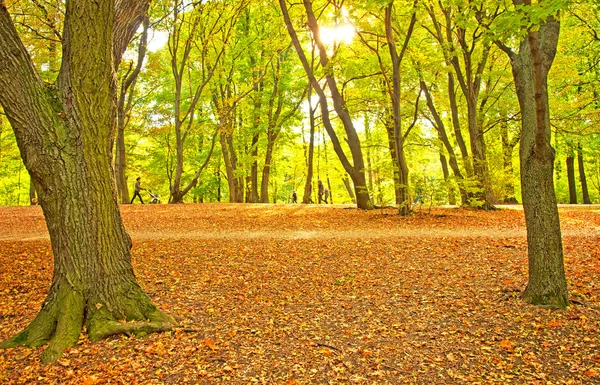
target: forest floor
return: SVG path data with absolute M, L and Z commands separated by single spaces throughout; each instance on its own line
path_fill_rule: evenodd
M 158 306 L 176 318 L 184 328 L 140 338 L 118 336 L 92 344 L 85 336 L 55 364 L 42 366 L 38 360 L 42 349 L 24 348 L 0 350 L 0 383 L 81 384 L 373 384 L 600 384 L 600 208 L 577 206 L 560 208 L 567 277 L 572 303 L 567 311 L 552 311 L 525 304 L 518 298 L 527 281 L 527 247 L 523 211 L 504 209 L 488 212 L 451 208 L 418 208 L 412 217 L 398 217 L 393 209 L 362 211 L 350 208 L 297 205 L 190 204 L 182 205 L 122 205 L 123 218 L 133 240 L 133 263 L 139 282 Z M 38 311 L 52 278 L 52 254 L 40 207 L 0 207 L 0 340 L 23 329 Z

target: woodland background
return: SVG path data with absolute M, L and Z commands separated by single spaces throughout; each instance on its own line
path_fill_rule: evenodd
M 136 176 L 143 176 L 142 185 L 160 195 L 163 202 L 290 202 L 292 190 L 296 190 L 300 201 L 317 201 L 316 185 L 319 178 L 332 193 L 332 203 L 352 203 L 354 199 L 350 181 L 324 128 L 313 90 L 309 90 L 307 77 L 294 50 L 277 2 L 251 0 L 194 2 L 154 1 L 148 19 L 120 65 L 119 136 L 115 153 L 115 166 L 122 203 L 128 202 Z M 505 28 L 496 1 L 479 1 L 468 6 L 462 1 L 395 1 L 391 22 L 397 45 L 407 44 L 401 64 L 400 123 L 409 178 L 407 183 L 412 197 L 421 192 L 427 204 L 460 203 L 459 186 L 477 190 L 468 127 L 467 98 L 475 98 L 477 109 L 476 124 L 483 137 L 492 203 L 520 201 L 518 159 L 520 128 L 519 110 L 508 57 L 495 45 L 490 31 Z M 383 206 L 396 204 L 391 130 L 389 82 L 392 67 L 385 36 L 385 16 L 380 1 L 330 1 L 313 3 L 330 59 L 327 71 L 332 70 L 360 138 L 368 185 L 374 204 Z M 574 1 L 561 15 L 561 31 L 558 52 L 549 77 L 553 145 L 555 149 L 555 184 L 558 203 L 597 203 L 600 199 L 600 139 L 597 126 L 599 110 L 597 87 L 600 74 L 600 13 L 593 1 Z M 33 2 L 13 0 L 6 3 L 41 75 L 49 81 L 54 80 L 60 67 L 61 1 L 46 0 Z M 0 110 L 0 205 L 26 205 L 35 196 L 7 119 Z M 306 25 L 302 7 L 290 6 L 290 16 L 317 77 L 326 73 L 318 63 L 314 40 Z M 349 152 L 340 123 L 333 122 L 344 151 Z M 460 177 L 447 165 L 455 158 Z M 449 144 L 442 142 L 442 129 Z

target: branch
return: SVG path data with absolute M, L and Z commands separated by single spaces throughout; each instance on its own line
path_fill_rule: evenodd
M 113 27 L 113 59 L 114 69 L 118 68 L 124 53 L 129 43 L 133 37 L 148 11 L 150 0 L 115 0 L 115 21 Z

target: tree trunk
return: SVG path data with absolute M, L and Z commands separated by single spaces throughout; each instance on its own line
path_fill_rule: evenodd
M 522 132 L 520 150 L 521 180 L 523 202 L 527 231 L 529 270 L 529 280 L 523 296 L 527 302 L 538 305 L 563 308 L 568 306 L 568 294 L 564 268 L 561 231 L 554 189 L 553 174 L 554 151 L 550 142 L 551 132 L 550 128 L 547 83 L 547 76 L 556 52 L 560 25 L 556 19 L 549 17 L 540 27 L 539 31 L 533 32 L 521 43 L 519 53 L 514 53 L 505 46 L 501 46 L 510 57 L 522 118 Z
M 576 180 L 575 176 L 575 172 L 574 161 L 575 159 L 573 154 L 569 148 L 569 152 L 566 157 L 566 165 L 568 182 L 569 194 L 569 204 L 577 204 Z
M 448 72 L 448 90 L 452 121 L 455 137 L 461 153 L 462 161 L 467 177 L 471 178 L 473 175 L 473 169 L 470 161 L 467 147 L 461 131 L 458 104 L 456 95 L 454 75 L 452 72 Z
M 312 88 L 309 82 L 308 89 L 309 120 L 310 128 L 310 133 L 308 154 L 307 165 L 307 177 L 304 189 L 302 203 L 307 204 L 312 202 L 311 194 L 312 194 L 313 161 L 314 157 L 314 148 L 315 126 L 315 111 L 312 105 Z
M 580 144 L 578 147 L 578 151 L 577 155 L 578 159 L 578 166 L 580 178 L 583 200 L 583 204 L 591 204 L 591 200 L 590 200 L 585 171 L 583 155 Z
M 267 147 L 265 157 L 265 164 L 263 170 L 261 184 L 261 203 L 269 203 L 268 191 L 270 174 L 271 167 L 273 159 L 272 160 L 274 141 L 270 132 L 266 135 L 268 136 L 267 141 Z
M 351 185 L 351 183 L 348 177 L 344 177 L 343 180 L 343 182 L 345 186 L 350 198 L 353 203 L 356 203 L 356 199 L 354 195 L 354 191 Z
M 425 95 L 428 107 L 434 119 L 434 126 L 438 133 L 439 138 L 449 155 L 449 160 L 450 166 L 457 181 L 458 182 L 462 205 L 466 205 L 468 202 L 468 194 L 464 187 L 464 179 L 459 167 L 453 147 L 447 135 L 445 125 L 438 112 L 434 104 L 433 99 L 425 82 L 421 79 L 420 84 Z
M 394 183 L 395 203 L 399 206 L 402 201 L 401 198 L 401 191 L 398 161 L 395 148 L 394 131 L 393 118 L 391 114 L 386 112 L 389 117 L 386 121 L 385 125 L 388 142 L 389 152 L 392 162 Z
M 248 195 L 250 196 L 249 199 L 250 202 L 255 203 L 259 202 L 258 189 L 258 148 L 259 134 L 255 133 L 252 137 L 252 144 L 251 155 L 252 161 L 251 170 L 250 183 L 251 187 Z
M 140 39 L 137 62 L 135 69 L 131 72 L 127 73 L 121 84 L 120 91 L 117 102 L 117 133 L 115 155 L 115 174 L 118 194 L 122 204 L 130 204 L 130 199 L 127 181 L 126 170 L 125 129 L 128 120 L 128 116 L 131 112 L 133 104 L 133 100 L 135 85 L 138 76 L 141 71 L 146 52 L 149 23 L 148 17 L 144 19 L 143 26 L 143 31 Z
M 237 165 L 237 159 L 235 152 L 231 153 L 232 145 L 232 141 L 231 136 L 223 131 L 220 135 L 220 141 L 226 170 L 227 178 L 229 189 L 229 201 L 233 203 L 242 203 L 239 199 L 240 192 L 237 190 L 241 188 L 238 183 L 238 179 L 236 175 Z
M 448 191 L 448 201 L 450 205 L 456 205 L 456 198 L 454 193 L 454 189 L 451 184 L 449 177 L 449 173 L 447 160 L 442 150 L 440 148 L 440 160 L 442 168 L 445 183 L 446 183 Z
M 157 309 L 137 283 L 131 263 L 131 240 L 125 230 L 119 211 L 114 174 L 111 164 L 116 126 L 116 91 L 114 69 L 127 45 L 117 39 L 131 39 L 147 8 L 147 3 L 120 3 L 122 7 L 115 11 L 113 2 L 70 2 L 66 3 L 62 68 L 55 86 L 48 86 L 40 80 L 16 32 L 4 4 L 0 5 L 0 55 L 4 58 L 0 65 L 0 101 L 14 130 L 23 160 L 38 189 L 39 200 L 45 216 L 54 255 L 54 274 L 48 295 L 35 319 L 20 333 L 0 344 L 3 349 L 20 345 L 37 346 L 49 343 L 41 358 L 43 362 L 54 362 L 65 349 L 76 344 L 84 324 L 91 341 L 119 333 L 136 333 L 166 330 L 174 326 L 174 320 Z M 83 14 L 91 17 L 77 17 Z
M 404 144 L 407 134 L 402 131 L 401 124 L 400 105 L 401 101 L 400 66 L 409 41 L 416 22 L 416 12 L 413 13 L 402 49 L 398 52 L 395 42 L 394 33 L 392 25 L 393 5 L 393 0 L 388 3 L 388 5 L 385 10 L 385 23 L 386 39 L 392 63 L 392 88 L 391 97 L 393 117 L 393 129 L 394 147 L 397 158 L 399 185 L 398 197 L 399 201 L 399 215 L 407 215 L 410 213 L 409 180 L 408 176 L 409 171 L 404 149 Z
M 515 194 L 515 188 L 513 183 L 514 173 L 512 160 L 514 148 L 518 142 L 518 137 L 511 141 L 508 136 L 508 128 L 506 122 L 501 124 L 501 135 L 503 154 L 503 165 L 505 177 L 504 196 L 503 203 L 508 204 L 518 204 Z

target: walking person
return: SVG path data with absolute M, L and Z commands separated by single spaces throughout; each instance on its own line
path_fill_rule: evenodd
M 295 190 L 293 190 L 292 195 L 292 203 L 297 203 L 297 194 Z
M 133 204 L 133 202 L 136 196 L 139 197 L 141 204 L 145 204 L 144 203 L 140 194 L 141 189 L 142 190 L 147 190 L 141 186 L 141 177 L 137 177 L 139 178 L 136 178 L 136 181 L 134 189 L 134 194 L 131 200 L 130 204 Z
M 329 203 L 328 201 L 329 195 L 329 191 L 326 187 L 324 190 L 324 201 L 327 205 Z
M 318 203 L 321 204 L 324 200 L 323 201 L 324 191 L 324 186 L 321 180 L 318 180 Z

